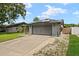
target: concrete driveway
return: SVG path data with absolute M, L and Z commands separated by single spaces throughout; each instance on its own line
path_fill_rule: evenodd
M 26 35 L 26 36 L 12 40 L 0 43 L 0 55 L 5 56 L 19 56 L 32 55 L 31 53 L 32 51 L 33 50 L 38 47 L 37 51 L 40 47 L 41 48 L 46 44 L 47 44 L 49 40 L 50 40 L 54 41 L 52 37 L 51 36 L 37 35 Z

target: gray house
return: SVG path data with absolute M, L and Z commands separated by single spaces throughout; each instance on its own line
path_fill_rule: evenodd
M 7 25 L 4 25 L 0 26 L 0 32 L 17 32 L 21 31 L 27 33 L 29 32 L 29 28 L 27 23 L 23 22 L 19 23 Z
M 17 32 L 18 27 L 21 26 L 23 27 L 23 25 L 27 25 L 27 23 L 23 22 L 19 23 L 6 26 L 6 32 Z
M 40 35 L 46 35 L 55 36 L 59 36 L 61 33 L 61 31 L 64 25 L 64 21 L 62 20 L 54 20 L 50 19 L 47 19 L 43 20 L 41 22 L 41 20 L 37 22 L 29 23 L 31 24 L 24 23 L 24 22 L 16 24 L 6 26 L 5 32 L 17 32 L 17 30 L 18 26 L 27 25 L 27 28 L 23 30 L 26 30 L 23 32 L 28 32 L 29 34 Z M 2 30 L 1 28 L 0 31 Z
M 0 32 L 6 32 L 6 26 L 5 25 L 1 25 L 0 28 Z
M 61 34 L 61 30 L 64 25 L 64 22 L 61 20 L 54 20 L 48 19 L 48 20 L 36 22 L 31 23 L 29 26 L 29 34 L 41 35 L 45 35 L 58 36 Z

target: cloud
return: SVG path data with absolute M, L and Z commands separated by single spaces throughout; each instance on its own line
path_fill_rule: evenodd
M 79 18 L 79 11 L 77 9 L 76 11 L 72 13 L 74 15 Z
M 69 4 L 70 3 L 61 3 L 65 6 Z
M 75 15 L 79 15 L 79 11 L 76 11 L 72 13 Z
M 36 16 L 41 19 L 49 18 L 49 16 L 47 15 L 42 15 L 40 16 Z
M 32 13 L 27 11 L 26 14 L 28 15 L 32 15 L 30 14 Z
M 26 16 L 28 16 L 32 14 L 32 13 L 27 10 L 32 7 L 32 4 L 30 3 L 24 3 L 25 5 L 25 7 L 27 11 L 26 12 Z
M 48 9 L 46 11 L 42 12 L 42 14 L 51 15 L 62 13 L 65 13 L 66 11 L 66 9 L 59 8 L 53 7 L 52 7 L 49 5 L 45 5 Z
M 24 3 L 26 7 L 27 9 L 28 7 L 28 9 L 32 7 L 32 4 L 30 3 Z
M 45 7 L 49 8 L 53 8 L 49 5 L 45 5 Z
M 42 17 L 46 18 L 50 18 L 48 17 L 52 15 L 54 16 L 54 15 L 66 13 L 67 10 L 66 9 L 53 7 L 49 5 L 45 5 L 46 8 L 47 6 L 47 10 L 43 12 L 42 12 L 40 17 L 44 18 Z

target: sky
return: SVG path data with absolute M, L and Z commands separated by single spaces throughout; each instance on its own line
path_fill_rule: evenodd
M 26 7 L 25 8 L 27 12 L 26 13 L 25 20 L 21 17 L 19 17 L 16 21 L 16 23 L 23 22 L 30 23 L 34 21 L 32 20 L 36 17 L 40 18 L 40 20 L 42 20 L 46 18 L 48 18 L 58 20 L 64 19 L 64 23 L 70 24 L 75 23 L 73 24 L 78 24 L 79 22 L 79 3 L 24 3 Z

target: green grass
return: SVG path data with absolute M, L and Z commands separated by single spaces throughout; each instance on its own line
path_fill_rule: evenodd
M 75 35 L 70 35 L 69 40 L 69 44 L 67 54 L 67 56 L 79 56 L 79 37 L 78 37 Z
M 0 42 L 2 42 L 14 39 L 18 37 L 21 37 L 19 36 L 23 33 L 0 33 Z

